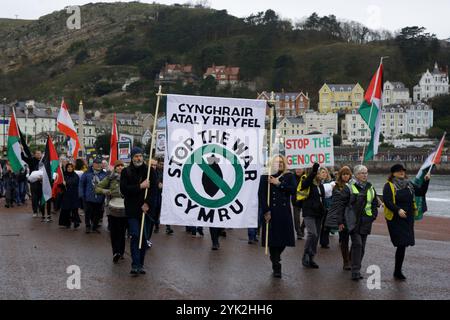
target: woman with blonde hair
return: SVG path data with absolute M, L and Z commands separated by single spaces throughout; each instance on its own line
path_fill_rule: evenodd
M 296 188 L 296 181 L 294 176 L 288 169 L 285 157 L 277 155 L 272 158 L 270 165 L 270 175 L 265 175 L 261 176 L 259 190 L 259 205 L 264 215 L 265 222 L 262 229 L 262 245 L 265 246 L 266 230 L 266 222 L 269 226 L 268 235 L 268 243 L 273 272 L 273 276 L 277 278 L 281 278 L 281 255 L 285 248 L 295 246 L 295 239 L 291 206 L 291 197 L 295 194 Z M 268 191 L 270 197 L 268 202 Z M 268 187 L 270 182 L 270 192 Z

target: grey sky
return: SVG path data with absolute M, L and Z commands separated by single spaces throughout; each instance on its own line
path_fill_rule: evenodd
M 394 31 L 406 26 L 418 25 L 426 27 L 429 32 L 434 33 L 441 39 L 450 38 L 450 23 L 448 16 L 450 9 L 450 0 L 431 0 L 427 1 L 407 0 L 316 0 L 246 0 L 209 0 L 211 7 L 217 9 L 227 9 L 230 14 L 241 17 L 271 8 L 279 13 L 283 18 L 288 18 L 295 21 L 316 12 L 320 15 L 334 14 L 340 19 L 355 20 L 375 29 L 382 28 Z M 16 13 L 21 19 L 35 19 L 41 16 L 63 8 L 68 5 L 80 5 L 92 2 L 117 2 L 113 0 L 94 1 L 77 0 L 0 0 L 0 18 L 15 18 Z M 197 0 L 161 0 L 156 2 L 164 4 L 182 3 L 189 2 L 196 3 Z M 151 0 L 139 2 L 154 2 Z

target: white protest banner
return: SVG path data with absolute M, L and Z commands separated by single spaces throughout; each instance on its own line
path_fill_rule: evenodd
M 325 167 L 330 167 L 334 166 L 334 160 L 333 137 L 325 134 L 319 134 L 317 135 L 309 135 L 287 136 L 285 138 L 285 153 L 288 165 L 290 169 L 309 168 L 316 162 Z
M 162 197 L 161 224 L 189 226 L 236 228 L 257 228 L 258 210 L 258 191 L 262 166 L 262 149 L 266 108 L 266 100 L 237 99 L 193 96 L 167 95 L 167 132 L 166 159 L 164 169 L 164 185 Z
M 166 146 L 166 131 L 164 130 L 157 130 L 156 133 L 156 138 L 155 155 L 157 156 L 161 156 L 165 154 Z

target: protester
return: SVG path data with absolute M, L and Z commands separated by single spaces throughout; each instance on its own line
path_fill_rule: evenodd
M 305 225 L 303 219 L 301 219 L 302 203 L 302 201 L 297 201 L 296 196 L 292 196 L 292 200 L 294 215 L 294 225 L 297 237 L 298 240 L 302 240 L 304 236 Z M 305 170 L 303 169 L 295 169 L 296 186 L 299 186 L 301 181 L 305 179 L 306 179 L 307 175 Z
M 120 191 L 124 196 L 125 212 L 128 219 L 129 233 L 131 237 L 130 248 L 132 259 L 132 268 L 130 272 L 131 276 L 137 276 L 140 274 L 145 274 L 144 265 L 145 255 L 151 230 L 150 225 L 150 214 L 154 213 L 157 199 L 157 192 L 156 173 L 154 169 L 150 168 L 150 179 L 147 181 L 148 168 L 143 159 L 143 153 L 142 149 L 138 147 L 134 147 L 131 152 L 132 161 L 128 167 L 122 171 L 120 179 Z M 139 248 L 142 214 L 145 213 L 144 218 L 144 231 L 142 237 L 142 245 L 140 250 Z M 145 199 L 145 189 L 150 188 Z
M 37 202 L 38 209 L 41 213 L 41 222 L 48 222 L 46 223 L 52 222 L 51 209 L 51 199 L 45 202 L 43 198 L 43 191 L 42 187 L 43 173 L 42 168 L 34 171 L 29 175 L 28 180 L 31 184 L 35 186 L 36 193 L 33 195 L 38 199 Z M 37 214 L 33 214 L 33 217 L 37 217 Z
M 325 215 L 322 218 L 321 226 L 321 230 L 320 234 L 319 241 L 321 248 L 327 249 L 331 247 L 329 247 L 329 235 L 331 230 L 325 226 L 325 222 L 332 200 L 332 191 L 335 185 L 335 183 L 329 172 L 326 168 L 323 167 L 319 169 L 319 175 L 321 179 L 324 186 L 325 195 L 324 202 Z
M 78 212 L 79 206 L 79 195 L 78 193 L 80 177 L 74 172 L 74 165 L 71 163 L 67 163 L 65 167 L 64 174 L 64 180 L 61 186 L 62 191 L 61 196 L 61 207 L 59 221 L 59 225 L 70 229 L 72 222 L 76 230 L 79 227 L 81 222 Z
M 110 230 L 110 235 L 113 254 L 113 262 L 116 263 L 123 258 L 125 250 L 125 240 L 128 221 L 125 212 L 125 207 L 124 200 L 120 191 L 120 179 L 121 173 L 124 167 L 124 161 L 116 160 L 113 171 L 99 183 L 95 189 L 96 193 L 103 194 L 107 197 L 107 203 L 106 207 L 108 218 L 108 223 Z
M 325 223 L 325 227 L 332 229 L 339 229 L 339 238 L 340 248 L 343 260 L 343 270 L 351 270 L 349 243 L 350 236 L 348 231 L 345 227 L 345 218 L 344 213 L 338 213 L 338 204 L 340 200 L 341 194 L 345 187 L 352 177 L 352 173 L 350 167 L 345 166 L 340 169 L 336 175 L 336 184 L 333 189 L 332 196 L 332 201 L 329 212 L 328 212 Z M 338 222 L 338 215 L 340 214 L 344 219 L 343 223 L 339 227 Z
M 93 163 L 91 168 L 81 176 L 79 187 L 79 196 L 82 200 L 85 213 L 85 219 L 86 233 L 97 232 L 95 233 L 100 233 L 99 228 L 99 221 L 103 214 L 103 203 L 105 198 L 104 195 L 99 195 L 95 193 L 95 187 L 100 181 L 104 179 L 107 174 L 101 168 L 101 158 L 96 158 Z
M 163 178 L 164 166 L 164 159 L 153 159 L 150 161 L 152 169 L 154 169 L 156 173 L 157 184 L 158 194 L 157 201 L 154 218 L 155 219 L 154 228 L 154 233 L 159 233 L 160 220 L 162 203 Z M 166 225 L 166 234 L 170 235 L 174 233 L 170 225 Z
M 407 280 L 402 271 L 402 267 L 405 255 L 406 247 L 415 245 L 414 226 L 415 216 L 418 210 L 415 198 L 417 196 L 425 196 L 428 188 L 430 177 L 429 173 L 425 176 L 425 180 L 420 187 L 412 183 L 408 178 L 404 166 L 399 163 L 391 167 L 391 173 L 383 190 L 383 197 L 385 208 L 385 216 L 392 244 L 396 247 L 394 277 L 397 280 Z
M 318 175 L 320 165 L 316 163 L 312 166 L 312 170 L 306 179 L 301 184 L 300 190 L 307 193 L 306 199 L 303 202 L 302 210 L 306 228 L 307 230 L 307 234 L 302 261 L 303 266 L 310 268 L 320 268 L 314 260 L 314 258 L 317 252 L 317 246 L 321 229 L 321 221 L 325 214 L 324 200 L 325 198 L 325 190 L 322 182 L 326 178 L 325 174 Z
M 109 166 L 109 164 L 107 160 L 103 159 L 101 164 L 102 168 L 102 169 L 105 173 L 110 174 L 111 172 Z
M 26 165 L 25 163 L 22 169 L 21 169 L 19 173 L 16 174 L 17 184 L 17 189 L 15 195 L 15 201 L 18 206 L 24 205 L 25 203 L 26 196 L 27 190 L 27 179 L 29 175 L 29 171 L 27 163 Z
M 263 210 L 265 221 L 262 230 L 262 245 L 265 246 L 266 232 L 266 223 L 268 223 L 268 243 L 273 272 L 273 276 L 277 278 L 282 278 L 281 262 L 281 255 L 285 248 L 295 246 L 295 239 L 291 207 L 291 198 L 296 189 L 295 178 L 288 170 L 285 157 L 278 155 L 271 159 L 271 176 L 265 175 L 261 176 L 259 189 L 258 193 L 259 197 L 259 204 Z M 268 183 L 270 183 L 270 194 L 268 188 Z M 270 198 L 268 204 L 268 194 L 269 192 Z
M 30 181 L 30 190 L 32 203 L 33 217 L 38 217 L 38 209 L 39 211 L 42 195 L 42 179 L 31 180 L 35 181 L 33 182 Z M 29 166 L 30 176 L 34 172 L 39 170 L 39 164 L 42 157 L 42 154 L 40 150 L 35 150 L 33 158 L 25 160 Z
M 357 281 L 363 278 L 360 272 L 361 268 L 361 263 L 364 255 L 367 238 L 371 231 L 372 225 L 376 218 L 378 213 L 378 202 L 376 192 L 373 186 L 368 180 L 368 169 L 362 165 L 357 165 L 354 169 L 355 179 L 343 188 L 336 203 L 338 215 L 338 223 L 340 232 L 347 228 L 350 235 L 351 241 L 351 279 Z
M 3 180 L 5 191 L 5 201 L 6 199 L 5 207 L 7 208 L 14 207 L 14 203 L 15 195 L 17 191 L 17 178 L 10 165 L 7 161 L 3 175 Z

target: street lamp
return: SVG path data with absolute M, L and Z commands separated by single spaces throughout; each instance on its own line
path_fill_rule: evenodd
M 5 96 L 3 99 L 3 151 L 5 150 L 6 146 L 5 141 L 6 143 L 6 100 L 7 100 Z

